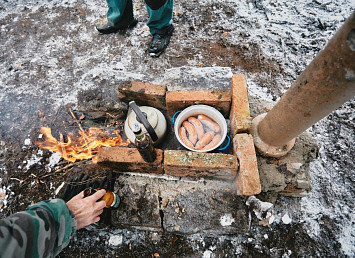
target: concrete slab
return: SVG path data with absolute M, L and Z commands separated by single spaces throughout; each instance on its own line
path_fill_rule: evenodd
M 132 227 L 140 229 L 152 228 L 152 230 L 171 232 L 181 234 L 192 234 L 200 232 L 208 234 L 224 234 L 245 232 L 248 228 L 248 218 L 244 199 L 236 196 L 234 181 L 191 180 L 177 178 L 166 176 L 157 176 L 126 173 L 128 174 L 119 175 L 116 181 L 115 190 L 122 198 L 122 206 L 117 210 L 112 212 L 112 224 L 117 227 L 122 228 Z

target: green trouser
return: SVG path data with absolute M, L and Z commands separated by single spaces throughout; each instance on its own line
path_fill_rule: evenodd
M 147 24 L 150 30 L 150 33 L 153 35 L 162 28 L 172 24 L 173 8 L 173 0 L 145 0 L 145 3 L 149 17 Z M 133 5 L 132 0 L 106 0 L 108 7 L 107 17 L 108 21 L 108 25 L 113 26 L 126 26 L 130 24 L 134 19 L 133 14 Z

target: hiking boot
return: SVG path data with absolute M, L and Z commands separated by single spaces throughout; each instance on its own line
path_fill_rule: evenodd
M 148 50 L 150 56 L 153 57 L 159 57 L 160 55 L 168 45 L 174 29 L 173 25 L 169 25 L 169 26 L 163 28 L 158 31 L 154 34 Z
M 113 26 L 107 24 L 103 26 L 98 27 L 97 25 L 96 27 L 97 31 L 102 34 L 108 34 L 117 32 L 123 30 L 127 29 L 132 28 L 138 23 L 138 20 L 137 19 L 133 19 L 133 21 L 127 24 L 123 25 L 120 24 Z

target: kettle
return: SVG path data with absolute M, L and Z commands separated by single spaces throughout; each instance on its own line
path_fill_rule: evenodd
M 165 136 L 167 129 L 167 124 L 166 120 L 164 116 L 158 109 L 148 106 L 142 106 L 138 107 L 134 101 L 129 102 L 129 103 L 130 109 L 129 107 L 127 118 L 124 125 L 124 131 L 128 139 L 133 143 L 135 142 L 135 136 L 132 130 L 134 124 L 137 123 L 139 124 L 144 132 L 149 134 L 152 140 L 153 145 L 155 146 L 159 144 Z

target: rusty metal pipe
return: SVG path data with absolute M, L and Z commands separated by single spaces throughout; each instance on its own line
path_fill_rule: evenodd
M 257 125 L 257 134 L 264 143 L 268 145 L 281 147 L 285 145 L 308 128 L 352 98 L 355 94 L 355 10 L 342 26 L 331 39 L 325 48 L 321 51 L 296 80 L 276 105 Z

